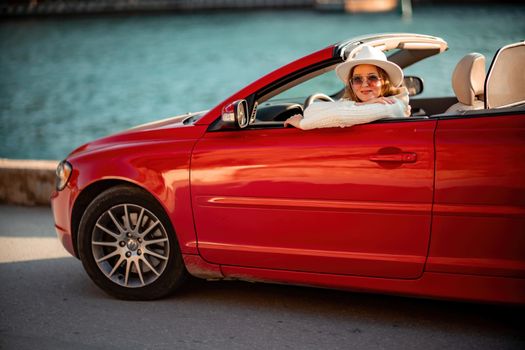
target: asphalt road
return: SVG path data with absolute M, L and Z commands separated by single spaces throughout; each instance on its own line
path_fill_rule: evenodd
M 0 206 L 0 349 L 7 349 L 301 349 L 525 349 L 525 313 L 523 308 L 429 300 L 365 294 L 301 287 L 225 281 L 220 282 L 192 281 L 170 298 L 152 302 L 126 302 L 113 299 L 102 292 L 89 280 L 78 260 L 68 256 L 56 239 L 50 209 Z

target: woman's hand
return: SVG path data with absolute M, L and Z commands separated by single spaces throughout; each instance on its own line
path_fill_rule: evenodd
M 287 119 L 284 123 L 284 127 L 288 126 L 286 125 L 291 125 L 297 128 L 300 128 L 300 122 L 303 118 L 303 116 L 299 114 L 297 114 Z
M 358 106 L 361 105 L 377 103 L 384 104 L 395 104 L 395 100 L 394 98 L 386 97 L 376 97 L 378 98 L 373 98 L 365 102 L 356 102 L 357 107 Z

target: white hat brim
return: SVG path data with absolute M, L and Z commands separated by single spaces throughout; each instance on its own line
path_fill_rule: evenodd
M 348 84 L 348 76 L 352 68 L 358 65 L 363 65 L 365 64 L 374 65 L 381 68 L 386 72 L 389 77 L 390 81 L 394 87 L 399 87 L 403 80 L 403 72 L 401 68 L 396 64 L 392 62 L 388 61 L 373 59 L 352 59 L 337 65 L 335 70 L 338 77 L 346 84 Z

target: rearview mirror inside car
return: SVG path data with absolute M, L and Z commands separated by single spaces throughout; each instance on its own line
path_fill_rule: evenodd
M 423 81 L 421 78 L 414 76 L 405 76 L 403 80 L 403 82 L 402 86 L 406 87 L 410 96 L 413 96 L 418 95 L 422 93 L 424 88 Z

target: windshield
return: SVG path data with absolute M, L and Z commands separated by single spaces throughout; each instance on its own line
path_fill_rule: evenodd
M 341 91 L 344 87 L 344 85 L 337 77 L 334 70 L 332 70 L 305 81 L 286 90 L 274 96 L 266 102 L 297 101 L 303 101 L 306 97 L 316 93 L 323 93 L 327 95 L 332 96 Z

